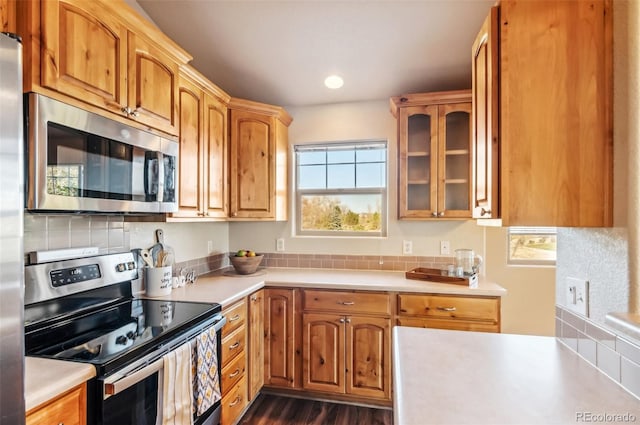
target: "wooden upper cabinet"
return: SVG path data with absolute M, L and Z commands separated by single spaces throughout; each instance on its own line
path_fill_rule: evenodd
M 192 58 L 150 23 L 145 20 L 122 0 L 49 0 L 43 1 L 18 2 L 19 13 L 18 28 L 25 41 L 25 90 L 39 92 L 98 113 L 111 112 L 117 120 L 135 121 L 142 128 L 151 128 L 173 135 L 177 135 L 178 108 L 177 103 L 178 68 L 180 64 L 185 64 Z
M 132 32 L 129 34 L 128 87 L 128 107 L 132 110 L 128 113 L 136 120 L 151 127 L 162 130 L 170 134 L 175 134 L 177 129 L 177 103 L 175 98 L 178 78 L 178 64 L 161 51 L 157 46 Z
M 203 184 L 202 180 L 204 152 L 205 148 L 202 135 L 202 89 L 185 76 L 181 75 L 179 81 L 178 97 L 179 111 L 179 177 L 178 181 L 179 189 L 179 211 L 172 216 L 197 217 L 203 214 Z
M 99 2 L 92 2 L 73 0 L 54 0 L 42 2 L 42 43 L 41 82 L 42 86 L 65 94 L 119 114 L 127 104 L 126 94 L 127 64 L 127 41 L 128 31 L 120 19 L 107 13 Z
M 16 13 L 17 9 L 16 0 L 0 0 L 0 32 L 6 32 L 17 33 L 17 26 Z
M 179 133 L 180 150 L 179 155 L 179 211 L 172 214 L 172 218 L 215 219 L 226 218 L 228 210 L 227 191 L 227 106 L 228 96 L 208 82 L 203 76 L 190 66 L 185 66 L 180 69 L 178 89 Z
M 470 91 L 464 91 L 425 93 L 391 97 L 391 111 L 397 119 L 398 137 L 398 170 L 399 176 L 398 199 L 398 215 L 400 219 L 454 219 L 471 217 L 471 139 L 470 132 L 471 102 Z
M 205 216 L 210 217 L 224 218 L 228 216 L 228 166 L 227 162 L 228 152 L 228 139 L 227 122 L 228 112 L 226 104 L 222 100 L 204 91 L 204 140 L 207 148 L 204 166 L 205 176 Z
M 473 98 L 472 123 L 472 159 L 473 197 L 472 204 L 474 218 L 495 218 L 499 216 L 499 115 L 497 90 L 499 86 L 498 73 L 498 7 L 493 7 L 486 19 L 472 46 L 472 94 Z
M 247 219 L 287 220 L 287 192 L 288 126 L 292 120 L 282 108 L 232 98 L 230 105 L 230 155 L 229 159 L 230 185 L 230 218 Z
M 504 0 L 499 4 L 499 49 L 489 49 L 486 54 L 499 55 L 499 69 L 491 69 L 492 75 L 486 77 L 476 70 L 474 76 L 478 104 L 484 100 L 485 105 L 478 108 L 474 122 L 494 126 L 493 118 L 480 115 L 485 110 L 490 111 L 499 95 L 500 161 L 500 216 L 504 226 L 602 227 L 612 225 L 613 206 L 612 64 L 612 9 L 610 0 L 576 1 L 546 1 Z M 479 128 L 481 134 L 479 143 L 488 146 L 488 129 Z M 500 83 L 490 88 L 483 86 L 482 80 L 493 82 L 497 71 Z M 473 59 L 476 67 L 483 66 L 481 60 L 493 61 L 494 57 L 482 59 L 481 54 Z

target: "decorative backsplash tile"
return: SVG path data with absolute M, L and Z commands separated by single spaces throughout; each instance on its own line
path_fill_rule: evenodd
M 24 213 L 24 242 L 25 264 L 28 260 L 28 253 L 32 251 L 62 249 L 76 247 L 97 246 L 100 254 L 128 251 L 130 248 L 130 238 L 129 223 L 124 221 L 124 216 L 96 215 L 49 215 Z
M 635 342 L 602 327 L 587 318 L 575 314 L 558 305 L 556 305 L 556 335 L 558 339 L 570 348 L 637 397 L 640 398 L 640 342 Z
M 404 271 L 419 267 L 446 269 L 448 264 L 454 264 L 454 257 L 414 256 L 387 256 L 353 255 L 303 254 L 277 253 L 263 253 L 264 257 L 261 263 L 261 267 L 281 268 L 309 268 L 332 269 L 359 270 Z M 182 268 L 195 269 L 197 276 L 230 266 L 228 256 L 234 253 L 221 253 L 205 257 L 174 264 L 174 274 Z

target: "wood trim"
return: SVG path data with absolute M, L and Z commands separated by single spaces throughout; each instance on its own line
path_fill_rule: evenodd
M 398 117 L 398 109 L 402 107 L 413 106 L 434 105 L 452 103 L 458 103 L 471 102 L 472 99 L 471 90 L 467 89 L 465 90 L 443 91 L 435 92 L 406 94 L 390 97 L 390 110 L 394 117 Z
M 249 111 L 260 114 L 275 117 L 288 127 L 293 120 L 293 119 L 284 108 L 254 101 L 232 97 L 229 101 L 229 108 Z

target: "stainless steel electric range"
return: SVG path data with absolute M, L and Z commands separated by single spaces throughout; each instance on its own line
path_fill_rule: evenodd
M 220 359 L 220 330 L 225 321 L 219 304 L 184 302 L 133 298 L 131 281 L 138 278 L 137 264 L 132 253 L 120 253 L 25 266 L 25 355 L 94 364 L 97 377 L 88 383 L 87 423 L 98 425 L 154 425 L 159 422 L 162 409 L 161 399 L 163 358 L 168 353 L 212 327 L 216 328 L 217 354 Z M 219 424 L 220 400 L 201 415 L 194 414 L 194 424 Z

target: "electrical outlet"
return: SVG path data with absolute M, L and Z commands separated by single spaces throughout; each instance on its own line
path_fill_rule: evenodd
M 285 242 L 283 238 L 280 238 L 276 240 L 276 250 L 277 252 L 281 252 L 285 251 Z
M 440 254 L 443 255 L 450 255 L 450 246 L 449 241 L 440 241 Z
M 406 255 L 412 254 L 412 241 L 405 241 L 407 240 L 403 241 L 403 254 Z
M 209 240 L 208 242 L 207 240 L 207 252 L 208 254 L 212 253 L 214 249 L 213 246 L 213 241 Z
M 566 303 L 568 308 L 572 311 L 585 316 L 589 318 L 589 304 L 588 281 L 571 277 L 567 277 L 566 282 Z

